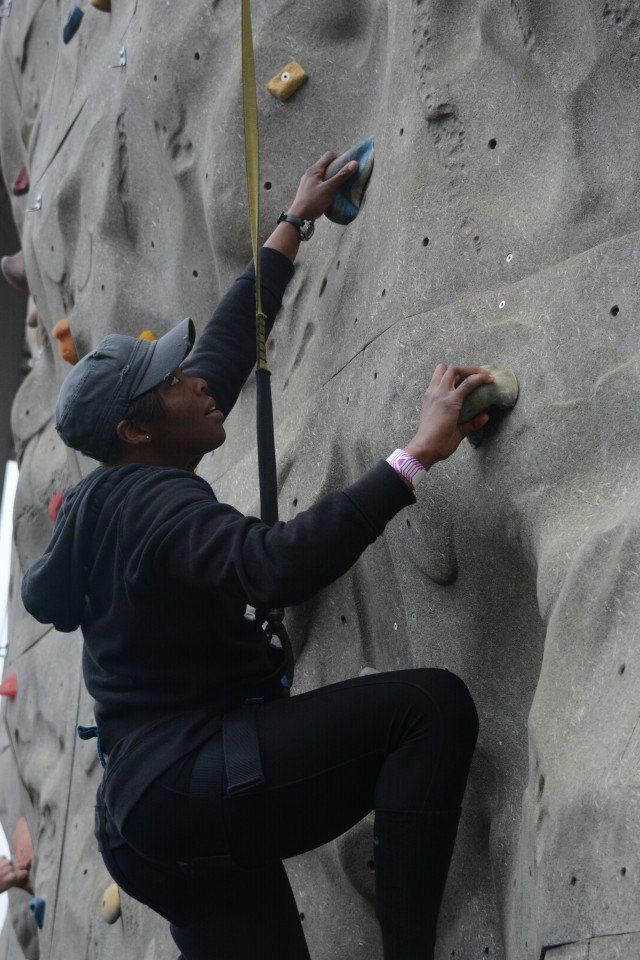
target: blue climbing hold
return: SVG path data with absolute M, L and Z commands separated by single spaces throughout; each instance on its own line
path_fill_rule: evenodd
M 81 8 L 75 4 L 70 7 L 65 24 L 63 28 L 63 40 L 65 44 L 69 43 L 77 31 L 82 21 L 84 14 Z
M 43 927 L 46 905 L 46 900 L 42 897 L 35 897 L 29 901 L 29 907 L 34 917 L 36 923 L 39 929 Z
M 366 189 L 373 169 L 374 159 L 374 137 L 369 137 L 330 163 L 325 172 L 325 180 L 336 174 L 345 164 L 353 160 L 357 160 L 359 164 L 359 170 L 340 187 L 333 202 L 325 213 L 328 219 L 338 224 L 347 225 L 355 219 L 362 205 Z

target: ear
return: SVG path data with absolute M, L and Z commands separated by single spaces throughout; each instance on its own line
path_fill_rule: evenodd
M 150 438 L 146 430 L 138 424 L 133 421 L 127 420 L 121 420 L 116 427 L 116 433 L 118 437 L 123 443 L 136 445 L 149 443 Z

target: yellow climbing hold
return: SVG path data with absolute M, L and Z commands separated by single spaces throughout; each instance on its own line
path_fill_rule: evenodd
M 106 923 L 111 924 L 115 923 L 121 917 L 121 906 L 119 889 L 117 883 L 111 883 L 104 891 L 101 907 L 103 917 Z
M 111 0 L 90 0 L 90 4 L 97 9 L 104 12 L 111 12 Z
M 144 330 L 139 334 L 138 339 L 150 341 L 155 341 L 158 339 L 154 333 L 150 330 Z
M 71 365 L 75 365 L 79 359 L 71 333 L 69 319 L 66 317 L 56 323 L 52 330 L 52 334 L 58 341 L 58 349 L 61 357 Z
M 296 61 L 291 61 L 267 84 L 267 88 L 272 95 L 283 101 L 288 100 L 302 85 L 308 79 L 308 75 L 301 65 Z

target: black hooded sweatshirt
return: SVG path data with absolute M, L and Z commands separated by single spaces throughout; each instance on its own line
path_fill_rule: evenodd
M 267 610 L 301 603 L 346 572 L 398 511 L 416 500 L 403 481 L 383 460 L 353 485 L 328 495 L 290 521 L 268 526 L 217 500 L 209 483 L 188 470 L 132 465 L 98 468 L 65 495 L 46 554 L 26 572 L 21 590 L 25 607 L 37 619 L 62 631 L 83 630 L 83 677 L 93 699 L 104 751 L 110 753 L 107 776 L 112 783 L 112 814 L 119 827 L 142 791 L 173 762 L 198 747 L 216 730 L 221 713 L 251 698 L 281 696 L 285 666 L 283 650 L 270 643 L 261 625 Z M 223 298 L 183 370 L 203 378 L 226 420 L 255 361 L 254 272 L 250 265 Z M 263 306 L 271 328 L 293 269 L 289 260 L 277 251 L 262 249 Z

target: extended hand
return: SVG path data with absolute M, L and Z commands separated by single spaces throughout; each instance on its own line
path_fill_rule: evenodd
M 333 201 L 340 186 L 358 171 L 358 161 L 352 161 L 346 164 L 332 177 L 325 181 L 323 178 L 327 167 L 339 155 L 333 152 L 326 152 L 316 163 L 309 167 L 302 177 L 294 200 L 288 211 L 307 220 L 314 220 L 321 216 Z
M 420 461 L 427 470 L 436 462 L 448 458 L 468 434 L 484 425 L 488 419 L 488 414 L 484 412 L 465 424 L 457 423 L 464 398 L 481 384 L 493 381 L 493 377 L 486 368 L 476 367 L 450 366 L 441 362 L 436 369 L 424 397 L 419 426 L 413 440 L 405 447 L 406 451 Z

